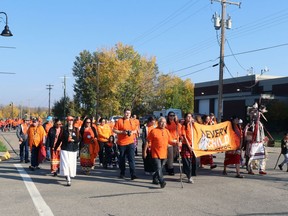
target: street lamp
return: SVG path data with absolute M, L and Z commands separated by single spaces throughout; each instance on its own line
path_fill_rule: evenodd
M 0 14 L 4 14 L 6 18 L 6 20 L 5 24 L 6 24 L 4 29 L 1 34 L 1 36 L 5 36 L 8 37 L 13 36 L 13 35 L 9 29 L 8 22 L 8 17 L 6 13 L 4 12 L 0 12 Z

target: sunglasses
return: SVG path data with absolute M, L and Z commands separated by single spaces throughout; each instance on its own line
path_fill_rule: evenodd
M 88 121 L 85 123 L 91 123 L 91 121 L 88 122 Z
M 175 115 L 169 115 L 169 117 L 175 117 Z

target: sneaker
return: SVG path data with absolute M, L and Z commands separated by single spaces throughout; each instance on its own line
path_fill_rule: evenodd
M 119 176 L 120 179 L 125 179 L 125 176 L 121 174 Z
M 36 166 L 35 169 L 40 169 L 40 167 L 38 166 Z
M 29 168 L 31 171 L 35 171 L 35 167 L 31 166 L 29 166 Z
M 114 165 L 110 164 L 106 167 L 111 168 L 113 168 L 113 166 Z
M 159 183 L 160 182 L 156 179 L 153 179 L 152 184 L 158 185 Z
M 53 177 L 56 177 L 57 176 L 57 172 L 54 172 L 53 175 Z
M 150 172 L 145 172 L 145 175 L 151 175 Z
M 67 181 L 66 187 L 67 186 L 71 186 L 71 181 Z
M 161 184 L 160 182 L 160 187 L 163 188 L 165 188 L 166 184 L 166 182 L 164 180 Z
M 187 182 L 187 183 L 194 184 L 193 178 L 191 177 L 190 177 Z
M 137 176 L 136 175 L 132 175 L 131 178 L 131 180 L 137 179 Z
M 103 164 L 101 163 L 98 165 L 101 167 L 103 167 Z
M 227 172 L 225 171 L 222 172 L 223 175 L 227 175 Z
M 212 165 L 211 164 L 210 169 L 213 169 L 217 167 L 217 165 Z
M 24 162 L 26 163 L 30 163 L 31 161 L 29 159 Z
M 282 165 L 280 163 L 278 166 L 280 170 L 283 170 Z
M 253 171 L 249 171 L 248 174 L 253 175 L 254 175 L 254 172 Z
M 239 174 L 238 174 L 234 177 L 239 178 L 244 178 L 244 176 Z
M 25 160 L 20 160 L 20 163 L 23 163 L 24 161 Z
M 260 169 L 259 174 L 264 175 L 268 174 L 267 173 L 263 171 L 261 171 Z

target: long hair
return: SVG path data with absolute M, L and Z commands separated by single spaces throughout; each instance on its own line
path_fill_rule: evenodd
M 92 126 L 92 118 L 86 117 L 84 120 L 82 125 L 80 129 L 80 135 L 83 137 L 85 126 L 85 125 L 88 119 L 89 121 L 90 119 L 91 124 L 91 128 L 94 134 L 94 137 L 97 138 L 98 136 L 96 129 Z

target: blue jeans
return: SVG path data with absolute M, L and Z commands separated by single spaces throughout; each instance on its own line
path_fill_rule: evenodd
M 119 153 L 119 161 L 120 175 L 125 175 L 125 171 L 126 167 L 125 163 L 126 161 L 126 156 L 127 158 L 129 163 L 130 173 L 131 177 L 133 175 L 135 175 L 135 147 L 134 143 L 133 143 L 123 146 L 118 145 Z
M 28 140 L 23 141 L 20 145 L 20 161 L 21 161 L 25 160 L 26 164 L 29 160 L 29 153 Z

